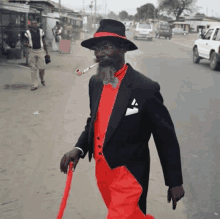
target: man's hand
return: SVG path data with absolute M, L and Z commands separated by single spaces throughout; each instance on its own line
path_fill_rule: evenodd
M 43 42 L 44 49 L 46 53 L 46 55 L 48 55 L 47 46 L 47 45 L 44 39 Z
M 25 46 L 29 48 L 31 48 L 31 47 L 27 41 L 24 45 Z
M 81 153 L 83 153 L 78 149 L 76 148 L 66 153 L 61 160 L 60 165 L 60 169 L 62 173 L 63 171 L 66 175 L 68 167 L 70 162 L 72 161 L 73 163 L 73 169 L 75 170 L 77 164 L 80 158 Z
M 185 192 L 182 186 L 181 184 L 181 186 L 172 187 L 171 186 L 168 190 L 167 198 L 169 204 L 170 202 L 172 197 L 173 205 L 173 210 L 177 209 L 176 208 L 177 202 L 183 197 L 184 197 Z

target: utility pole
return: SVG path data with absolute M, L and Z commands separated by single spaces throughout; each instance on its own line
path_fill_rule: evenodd
M 89 6 L 91 10 L 91 22 L 90 20 L 91 24 L 91 30 L 93 27 L 92 23 L 93 25 L 92 18 L 92 13 L 93 1 L 91 1 L 91 5 L 89 5 Z
M 156 8 L 154 8 L 154 21 L 155 23 L 156 15 Z
M 28 47 L 25 47 L 25 51 L 26 61 L 26 66 L 28 66 L 29 62 L 28 51 Z M 25 13 L 25 25 L 27 31 L 28 29 L 28 13 Z
M 94 23 L 96 24 L 96 0 L 95 1 L 95 19 Z
M 105 3 L 105 18 L 106 16 L 106 11 L 107 3 Z
M 148 4 L 147 13 L 147 22 L 149 22 L 149 6 Z
M 60 12 L 61 4 L 61 0 L 59 0 L 59 15 L 60 17 Z

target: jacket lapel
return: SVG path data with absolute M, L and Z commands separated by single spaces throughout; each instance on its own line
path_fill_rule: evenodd
M 130 96 L 131 92 L 131 81 L 130 77 L 132 73 L 132 69 L 130 65 L 127 66 L 129 66 L 125 76 L 121 83 L 117 96 L 112 112 L 109 122 L 105 138 L 104 145 L 109 141 L 114 132 L 118 126 L 120 122 L 126 111 Z

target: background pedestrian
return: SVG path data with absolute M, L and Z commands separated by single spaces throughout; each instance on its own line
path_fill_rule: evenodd
M 31 89 L 33 91 L 37 89 L 38 89 L 39 84 L 38 83 L 38 70 L 41 81 L 42 85 L 45 86 L 45 82 L 44 77 L 46 66 L 45 59 L 45 55 L 49 56 L 48 55 L 47 46 L 46 47 L 45 37 L 44 33 L 42 29 L 38 28 L 38 24 L 36 20 L 32 20 L 30 30 L 27 30 L 24 35 L 26 38 L 25 47 L 26 45 L 29 49 L 29 62 L 31 69 L 31 73 L 32 81 L 33 85 Z
M 61 38 L 62 40 L 62 35 L 63 27 L 59 24 L 61 23 L 57 21 L 56 24 L 52 29 L 53 34 L 54 38 L 53 44 L 52 48 L 53 46 L 53 51 L 59 51 L 59 45 Z

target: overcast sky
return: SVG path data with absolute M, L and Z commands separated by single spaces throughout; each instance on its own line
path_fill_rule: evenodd
M 151 3 L 155 6 L 157 7 L 158 5 L 157 0 L 130 0 L 132 1 L 126 0 L 96 0 L 97 8 L 97 9 L 100 13 L 105 13 L 105 3 L 107 3 L 106 11 L 108 14 L 108 10 L 113 11 L 118 14 L 120 11 L 125 10 L 127 11 L 129 15 L 133 15 L 137 12 L 136 8 L 141 6 L 147 3 Z M 197 6 L 198 6 L 202 8 L 198 9 L 200 13 L 204 13 L 209 16 L 213 16 L 220 17 L 220 0 L 197 0 Z M 91 0 L 61 0 L 61 4 L 76 10 L 76 11 L 82 9 L 83 7 L 83 2 L 85 6 L 91 5 Z M 54 1 L 58 3 L 59 3 L 59 0 L 52 0 Z M 94 5 L 95 0 L 93 0 L 93 7 Z M 94 11 L 94 6 L 93 9 Z

